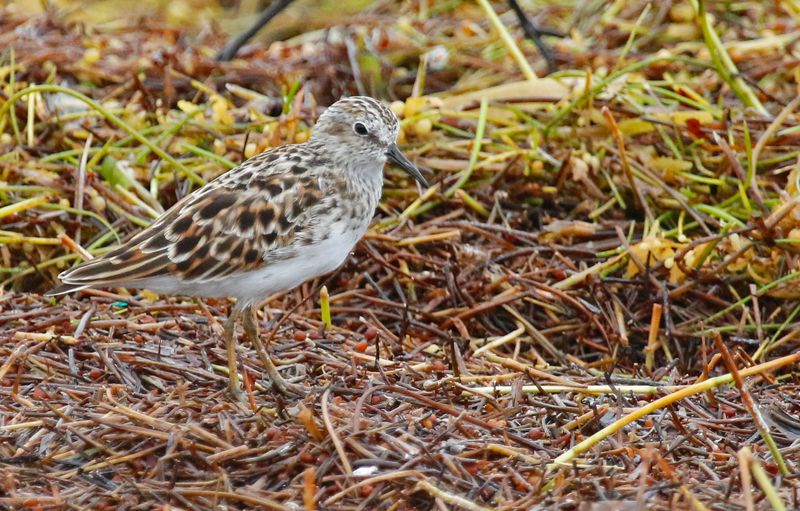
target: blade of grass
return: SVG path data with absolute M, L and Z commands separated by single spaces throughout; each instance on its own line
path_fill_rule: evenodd
M 327 287 L 323 285 L 320 291 L 320 300 L 321 320 L 326 330 L 330 330 L 332 326 L 330 304 L 330 296 Z
M 479 5 L 483 8 L 489 20 L 493 27 L 498 33 L 501 39 L 506 46 L 522 72 L 526 79 L 530 81 L 537 81 L 538 77 L 531 67 L 524 55 L 492 7 L 488 0 L 478 0 Z
M 479 155 L 481 148 L 486 125 L 488 110 L 488 100 L 484 97 L 481 101 L 477 126 L 469 161 L 467 168 L 461 172 L 456 183 L 449 188 L 443 195 L 448 198 L 453 196 L 457 190 L 463 187 L 469 179 L 474 171 Z
M 183 165 L 157 146 L 131 126 L 95 101 L 79 92 L 64 87 L 53 85 L 34 85 L 17 92 L 10 97 L 0 108 L 0 132 L 2 128 L 2 120 L 13 106 L 17 100 L 29 94 L 44 92 L 56 92 L 69 95 L 83 102 L 93 109 L 99 112 L 108 120 L 122 129 L 141 143 L 149 147 L 151 151 L 180 171 L 183 175 L 199 185 L 204 185 L 205 181 L 193 171 Z M 11 117 L 15 118 L 12 112 Z
M 749 391 L 745 386 L 740 373 L 732 357 L 719 332 L 715 332 L 712 336 L 719 352 L 722 356 L 724 362 L 731 375 L 736 386 L 740 393 L 741 399 L 743 404 L 752 418 L 761 437 L 767 445 L 772 456 L 780 472 L 784 476 L 788 476 L 790 473 L 773 437 L 767 424 L 764 420 L 753 399 Z
M 50 201 L 50 197 L 45 195 L 45 196 L 32 197 L 6 206 L 0 207 L 0 219 L 1 219 L 10 215 L 19 213 L 23 211 L 43 205 Z
M 547 466 L 548 470 L 553 470 L 562 467 L 571 467 L 572 460 L 579 455 L 632 422 L 685 398 L 732 382 L 734 377 L 729 373 L 696 383 L 662 397 L 628 414 L 585 439 L 560 455 Z M 762 372 L 773 371 L 782 367 L 800 362 L 800 352 L 744 369 L 740 372 L 740 376 L 747 377 L 756 375 Z
M 786 511 L 786 507 L 772 483 L 769 476 L 757 459 L 751 457 L 750 469 L 754 479 L 764 493 L 773 510 L 776 511 Z
M 741 76 L 739 72 L 721 41 L 719 36 L 711 25 L 711 19 L 706 10 L 705 0 L 690 0 L 697 14 L 700 27 L 714 66 L 718 74 L 728 85 L 744 105 L 753 108 L 763 115 L 768 116 L 769 112 L 761 103 L 756 95 Z

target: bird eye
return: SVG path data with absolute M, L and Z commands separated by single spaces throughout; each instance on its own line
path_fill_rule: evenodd
M 360 122 L 356 122 L 353 126 L 354 132 L 359 135 L 362 136 L 366 136 L 368 133 L 367 127 L 362 123 Z

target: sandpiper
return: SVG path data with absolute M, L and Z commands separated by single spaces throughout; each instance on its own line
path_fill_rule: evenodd
M 382 193 L 383 167 L 387 161 L 396 164 L 427 188 L 426 179 L 396 146 L 400 124 L 391 110 L 373 98 L 358 96 L 341 99 L 322 113 L 307 142 L 274 148 L 250 159 L 187 196 L 155 220 L 153 224 L 115 250 L 59 274 L 62 284 L 47 294 L 58 295 L 92 287 L 143 288 L 165 294 L 201 297 L 231 297 L 237 299 L 224 326 L 229 373 L 229 391 L 235 399 L 242 399 L 237 369 L 235 318 L 243 313 L 244 334 L 254 345 L 274 386 L 284 394 L 296 387 L 281 377 L 258 336 L 257 309 L 268 296 L 293 288 L 310 279 L 331 272 L 342 263 L 366 231 Z

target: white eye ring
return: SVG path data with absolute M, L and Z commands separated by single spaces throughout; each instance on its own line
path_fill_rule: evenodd
M 367 127 L 362 123 L 360 122 L 356 122 L 353 126 L 354 131 L 357 135 L 362 136 L 366 136 L 368 133 Z

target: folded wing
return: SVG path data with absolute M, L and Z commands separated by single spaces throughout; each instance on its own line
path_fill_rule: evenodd
M 115 250 L 60 274 L 63 285 L 48 294 L 57 294 L 92 286 L 124 286 L 165 276 L 185 282 L 213 282 L 235 273 L 255 270 L 275 260 L 293 256 L 294 248 L 314 236 L 314 209 L 324 207 L 324 196 L 320 181 L 304 168 L 298 167 L 300 159 L 293 154 L 302 149 L 298 146 L 288 146 L 259 155 L 181 200 L 149 227 Z

